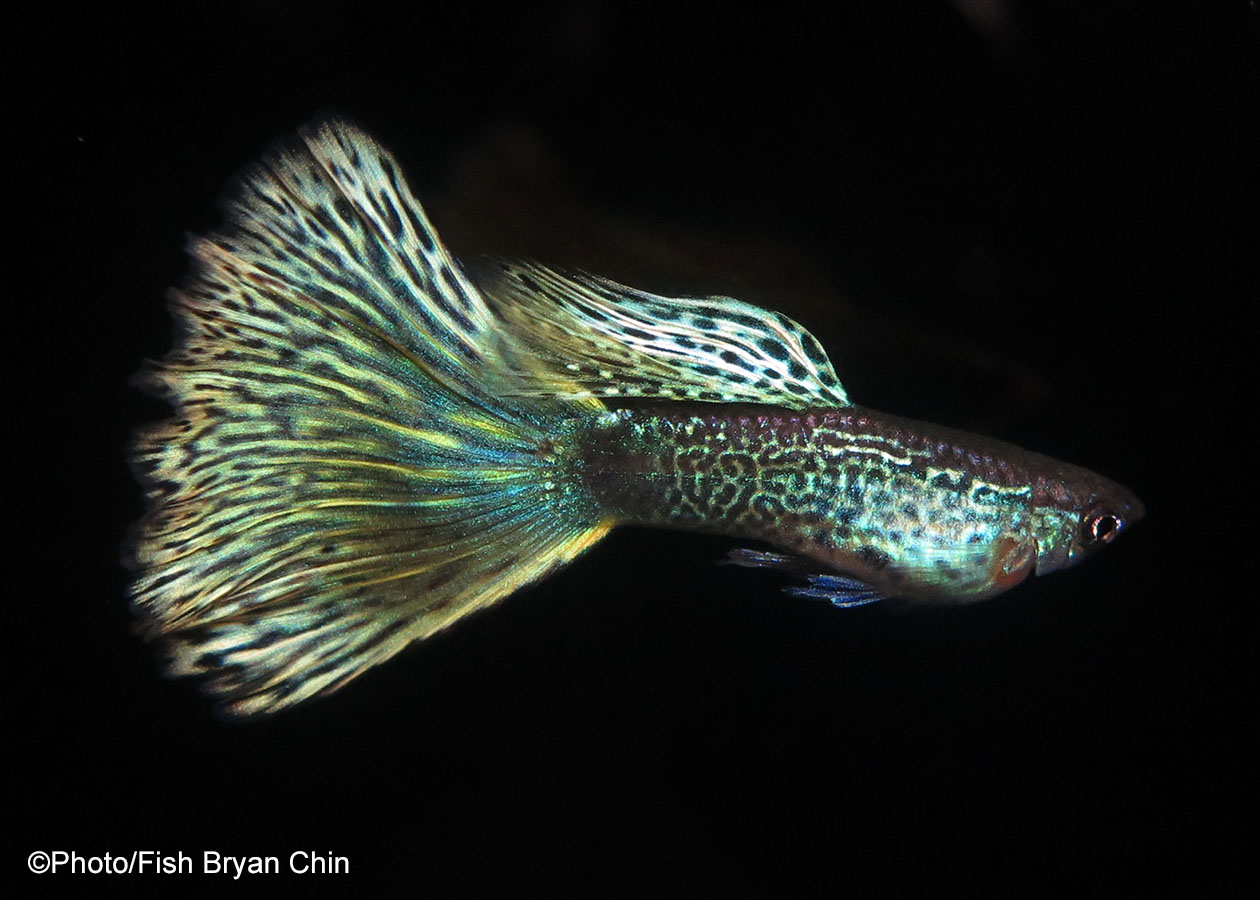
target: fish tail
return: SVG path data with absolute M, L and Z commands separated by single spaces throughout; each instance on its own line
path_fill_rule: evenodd
M 598 541 L 611 526 L 570 476 L 562 446 L 567 423 L 602 413 L 600 401 L 516 391 L 518 348 L 438 239 L 389 154 L 353 125 L 333 120 L 303 131 L 243 176 L 225 202 L 226 224 L 218 233 L 189 240 L 193 272 L 169 302 L 180 333 L 174 351 L 141 372 L 140 383 L 171 401 L 174 416 L 138 433 L 132 459 L 149 504 L 130 547 L 134 602 L 144 634 L 164 640 L 172 674 L 201 675 L 230 715 L 269 713 L 336 689 L 408 645 L 548 574 Z

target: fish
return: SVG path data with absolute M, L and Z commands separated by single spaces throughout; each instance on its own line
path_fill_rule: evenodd
M 1135 494 L 1099 474 L 990 438 L 880 412 L 852 404 L 820 342 L 792 318 L 726 296 L 668 297 L 524 260 L 487 260 L 465 267 L 444 247 L 393 156 L 356 123 L 333 116 L 306 125 L 239 176 L 222 203 L 224 222 L 216 232 L 189 238 L 190 274 L 167 298 L 177 329 L 173 350 L 138 373 L 139 386 L 169 402 L 172 414 L 137 431 L 130 459 L 147 501 L 126 553 L 138 633 L 162 645 L 169 675 L 197 676 L 228 717 L 263 716 L 330 693 L 404 649 L 550 575 L 599 543 L 615 526 L 638 525 L 721 534 L 739 543 L 726 562 L 784 573 L 788 593 L 848 608 L 895 597 L 923 603 L 964 603 L 993 597 L 1027 578 L 1071 566 L 1112 542 L 1145 514 Z

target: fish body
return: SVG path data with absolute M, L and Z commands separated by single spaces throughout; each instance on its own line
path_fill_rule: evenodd
M 306 129 L 243 175 L 227 203 L 224 229 L 190 243 L 194 271 L 170 301 L 180 332 L 175 350 L 143 372 L 141 383 L 173 403 L 174 417 L 140 432 L 132 459 L 149 501 L 131 549 L 134 605 L 146 634 L 163 640 L 174 674 L 200 674 L 232 715 L 268 713 L 334 690 L 402 649 L 563 566 L 622 523 L 714 532 L 775 547 L 732 551 L 733 563 L 786 570 L 798 578 L 789 592 L 851 606 L 893 595 L 938 602 L 991 597 L 1033 574 L 1054 571 L 1109 543 L 1144 512 L 1131 492 L 1091 472 L 993 440 L 858 407 L 850 401 L 818 341 L 791 318 L 726 297 L 670 298 L 525 262 L 494 262 L 470 274 L 445 249 L 388 152 L 353 125 L 332 119 Z
M 998 594 L 1031 575 L 1059 568 L 1097 543 L 1088 532 L 1091 520 L 1078 509 L 1130 523 L 1142 514 L 1134 496 L 1090 472 L 996 440 L 858 407 L 793 410 L 737 404 L 677 405 L 640 410 L 620 409 L 614 421 L 583 436 L 581 481 L 618 522 L 712 532 L 764 541 L 817 564 L 816 569 L 847 573 L 880 595 L 936 600 L 974 601 Z

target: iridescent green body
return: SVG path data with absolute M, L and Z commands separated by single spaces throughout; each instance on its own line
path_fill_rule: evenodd
M 201 675 L 233 715 L 269 713 L 336 690 L 377 663 L 563 566 L 621 524 L 647 524 L 766 541 L 777 551 L 734 549 L 733 562 L 786 570 L 810 583 L 787 591 L 849 607 L 891 595 L 960 602 L 991 596 L 1028 576 L 1060 568 L 1106 544 L 1143 513 L 1134 495 L 1099 475 L 988 439 L 853 406 L 819 341 L 789 317 L 727 297 L 667 297 L 526 262 L 494 262 L 472 277 L 446 250 L 388 152 L 354 125 L 332 119 L 303 130 L 245 173 L 226 201 L 224 229 L 190 241 L 193 271 L 169 301 L 179 329 L 175 349 L 143 372 L 142 384 L 171 401 L 174 415 L 139 432 L 132 458 L 149 503 L 130 550 L 134 602 L 145 634 L 164 640 L 172 673 Z
M 1056 568 L 1056 558 L 1071 550 L 1078 530 L 1075 515 L 1066 527 L 1058 510 L 1111 502 L 1116 514 L 1133 519 L 1141 510 L 1133 497 L 1112 498 L 1115 488 L 1087 471 L 993 439 L 861 408 L 792 410 L 752 405 L 674 405 L 620 410 L 580 436 L 575 476 L 618 522 L 718 533 L 764 541 L 812 560 L 826 569 L 847 573 L 889 595 L 962 600 L 981 599 L 1011 587 L 1034 571 Z

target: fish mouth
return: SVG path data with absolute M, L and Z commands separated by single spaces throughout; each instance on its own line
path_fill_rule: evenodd
M 1111 514 L 1115 520 L 1114 533 L 1102 543 L 1109 544 L 1146 516 L 1146 507 L 1137 496 L 1130 491 L 1122 488 L 1122 492 L 1118 499 L 1115 510 Z
M 1126 508 L 1122 516 L 1122 520 L 1125 527 L 1134 524 L 1144 518 L 1146 513 L 1146 509 L 1143 503 L 1134 495 L 1130 494 Z
M 1113 513 L 1118 520 L 1122 529 L 1128 527 L 1145 517 L 1146 509 L 1144 505 L 1134 492 L 1122 485 L 1111 482 L 1110 500 L 1114 507 Z M 1103 492 L 1100 497 L 1100 506 L 1105 507 L 1107 503 L 1108 495 Z

